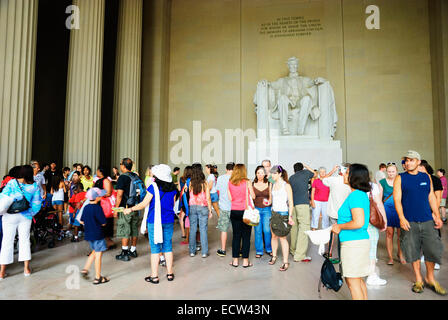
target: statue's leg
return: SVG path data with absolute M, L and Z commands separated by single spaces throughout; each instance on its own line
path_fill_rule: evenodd
M 288 97 L 284 96 L 280 96 L 278 103 L 280 122 L 281 133 L 284 135 L 288 135 L 289 134 L 288 125 L 288 111 L 289 101 Z
M 298 135 L 303 135 L 305 130 L 305 128 L 312 106 L 312 101 L 310 97 L 308 96 L 304 96 L 300 101 L 300 107 L 298 123 Z

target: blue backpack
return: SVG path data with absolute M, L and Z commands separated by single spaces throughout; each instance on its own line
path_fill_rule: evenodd
M 144 182 L 142 181 L 138 175 L 132 172 L 128 172 L 123 174 L 124 175 L 128 176 L 131 180 L 129 195 L 129 196 L 126 203 L 129 207 L 134 206 L 142 202 L 146 195 L 147 190 L 146 189 Z

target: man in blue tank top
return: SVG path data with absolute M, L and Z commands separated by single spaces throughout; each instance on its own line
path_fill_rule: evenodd
M 442 242 L 437 229 L 441 228 L 443 224 L 440 218 L 436 199 L 432 185 L 431 178 L 427 173 L 419 172 L 418 167 L 421 162 L 421 156 L 415 151 L 409 150 L 404 157 L 405 162 L 406 172 L 399 174 L 394 181 L 394 187 L 393 196 L 397 213 L 399 217 L 401 230 L 400 243 L 407 262 L 411 262 L 417 281 L 413 284 L 412 291 L 418 293 L 422 293 L 425 286 L 429 288 L 438 294 L 443 295 L 447 294 L 446 290 L 434 279 L 434 266 L 436 262 L 440 265 L 443 248 Z M 420 259 L 422 252 L 425 257 L 425 262 L 427 273 L 424 284 L 421 273 L 421 264 Z

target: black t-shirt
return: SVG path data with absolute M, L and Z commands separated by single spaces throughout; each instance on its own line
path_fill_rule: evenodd
M 126 175 L 123 174 L 119 176 L 115 189 L 118 190 L 123 190 L 123 196 L 121 202 L 122 203 L 117 203 L 117 207 L 125 207 L 126 205 L 127 200 L 129 197 L 130 190 L 130 186 L 132 181 L 130 177 Z
M 431 175 L 432 182 L 433 186 L 434 192 L 439 191 L 443 191 L 443 187 L 440 178 L 436 177 L 438 176 Z

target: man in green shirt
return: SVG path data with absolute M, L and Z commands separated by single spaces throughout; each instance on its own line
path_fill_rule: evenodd
M 180 168 L 179 167 L 175 167 L 173 170 L 172 174 L 171 172 L 172 178 L 172 182 L 177 186 L 179 184 L 178 180 L 178 176 L 180 172 Z

